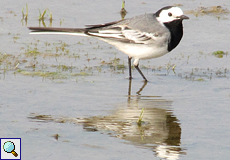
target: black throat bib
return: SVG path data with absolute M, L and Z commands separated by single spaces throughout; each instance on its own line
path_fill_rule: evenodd
M 171 39 L 169 40 L 168 49 L 169 52 L 175 48 L 179 43 L 183 35 L 183 29 L 182 20 L 175 20 L 173 21 L 168 23 L 164 23 L 164 24 L 170 31 L 171 35 Z

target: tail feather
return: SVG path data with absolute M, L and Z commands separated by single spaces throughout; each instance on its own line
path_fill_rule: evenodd
M 47 27 L 29 27 L 27 28 L 33 32 L 61 32 L 76 33 L 83 33 L 87 30 L 86 29 L 82 28 L 63 28 Z

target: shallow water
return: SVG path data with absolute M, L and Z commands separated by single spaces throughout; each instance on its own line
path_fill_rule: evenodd
M 41 1 L 37 2 L 24 0 L 19 2 L 2 0 L 0 4 L 1 8 L 0 25 L 1 46 L 0 55 L 0 121 L 1 125 L 0 138 L 18 137 L 22 139 L 22 159 L 144 159 L 209 159 L 229 159 L 229 135 L 230 131 L 229 120 L 230 105 L 229 58 L 229 41 L 228 32 L 230 24 L 229 13 L 191 13 L 191 11 L 198 11 L 198 7 L 209 7 L 218 5 L 230 9 L 227 1 L 207 1 L 203 2 L 186 0 L 187 1 L 160 1 L 126 2 L 127 13 L 126 18 L 147 12 L 154 12 L 160 8 L 167 5 L 181 4 L 181 7 L 190 18 L 188 21 L 184 21 L 184 36 L 178 47 L 170 53 L 158 59 L 140 61 L 140 67 L 150 82 L 145 85 L 137 71 L 133 69 L 134 78 L 131 82 L 127 79 L 128 73 L 127 56 L 104 42 L 92 38 L 48 35 L 30 35 L 27 26 L 39 26 L 39 8 L 42 12 L 47 8 L 53 13 L 52 27 L 81 27 L 85 24 L 95 24 L 117 20 L 121 18 L 119 13 L 122 2 L 114 1 L 101 1 L 97 2 L 89 0 L 85 2 L 67 1 Z M 28 18 L 27 23 L 22 19 L 21 11 L 28 3 Z M 224 55 L 219 58 L 212 53 L 216 51 L 225 51 Z M 137 121 L 144 107 L 142 123 L 138 125 Z M 44 22 L 47 26 L 51 25 L 47 14 Z

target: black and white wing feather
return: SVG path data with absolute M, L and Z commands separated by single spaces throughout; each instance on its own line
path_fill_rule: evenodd
M 31 34 L 56 34 L 79 35 L 84 35 L 97 37 L 103 39 L 101 40 L 110 41 L 118 41 L 127 43 L 146 44 L 155 44 L 158 39 L 164 37 L 163 33 L 168 33 L 167 30 L 162 30 L 164 29 L 154 17 L 156 15 L 152 14 L 144 14 L 146 15 L 137 16 L 133 18 L 129 19 L 102 24 L 96 25 L 86 25 L 87 28 L 65 28 L 43 27 L 30 27 L 28 28 L 32 31 Z
M 109 39 L 115 41 L 119 41 L 128 43 L 145 44 L 151 44 L 156 43 L 156 41 L 160 38 L 161 38 L 167 34 L 166 37 L 170 36 L 169 35 L 169 32 L 161 26 L 157 20 L 153 18 L 154 14 L 145 14 L 147 15 L 143 15 L 135 17 L 131 19 L 124 20 L 116 22 L 106 23 L 108 24 L 96 25 L 89 25 L 89 28 L 86 28 L 86 30 L 85 34 L 89 35 L 90 36 L 95 36 L 104 39 Z M 152 16 L 152 20 L 153 21 L 149 22 L 149 17 L 147 16 Z M 140 24 L 133 24 L 133 22 L 137 22 Z M 149 25 L 147 26 L 142 24 L 146 24 L 146 21 Z
M 91 36 L 95 36 L 103 39 L 107 39 L 129 43 L 145 44 L 149 44 L 156 40 L 157 36 L 156 34 L 152 33 L 142 32 L 138 30 L 134 29 L 133 29 L 127 25 L 119 25 L 100 30 L 89 30 L 84 33 Z

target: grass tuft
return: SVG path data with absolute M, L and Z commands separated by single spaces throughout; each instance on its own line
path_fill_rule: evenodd
M 127 13 L 126 9 L 125 8 L 125 0 L 122 0 L 122 7 L 120 11 L 120 16 L 121 14 L 122 19 L 124 19 Z
M 137 121 L 138 126 L 142 126 L 141 125 L 143 121 L 142 121 L 144 113 L 144 108 L 142 108 L 142 110 L 138 120 Z
M 213 52 L 213 55 L 217 57 L 218 58 L 223 58 L 224 55 L 227 55 L 227 52 L 221 51 L 217 51 Z
M 24 6 L 22 9 L 22 18 L 23 16 L 22 20 L 23 18 L 26 22 L 28 18 L 28 5 L 26 3 L 26 12 L 24 14 Z

